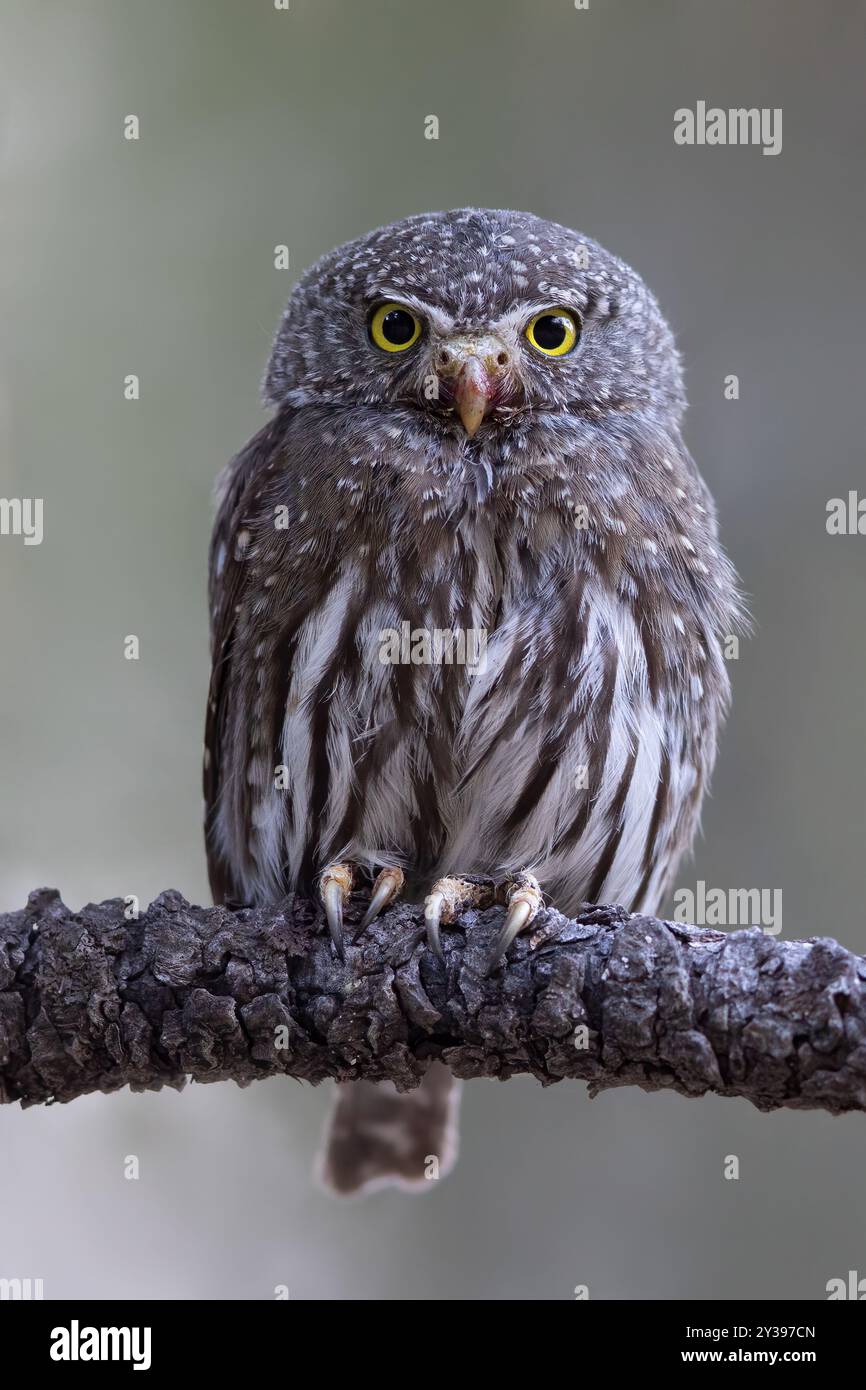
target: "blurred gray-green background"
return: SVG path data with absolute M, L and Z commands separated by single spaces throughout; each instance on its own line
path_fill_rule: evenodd
M 782 889 L 784 937 L 832 934 L 865 951 L 866 536 L 828 536 L 826 501 L 866 485 L 864 462 L 863 65 L 865 6 L 852 0 L 591 0 L 587 12 L 564 0 L 299 0 L 282 13 L 268 0 L 2 0 L 3 344 L 0 495 L 44 498 L 44 543 L 1 536 L 2 909 L 20 906 L 34 885 L 56 885 L 70 904 L 135 892 L 144 902 L 168 885 L 208 900 L 200 824 L 201 731 L 208 670 L 205 577 L 213 478 L 263 420 L 257 393 L 273 330 L 296 275 L 330 246 L 412 211 L 469 204 L 520 207 L 578 227 L 636 265 L 661 300 L 684 352 L 691 404 L 686 438 L 718 501 L 723 535 L 751 597 L 757 632 L 732 668 L 735 698 L 700 842 L 679 883 Z M 614 1090 L 590 1103 L 582 1087 L 473 1083 L 464 1094 L 462 1159 L 454 1175 L 417 1200 L 393 1193 L 342 1206 L 309 1185 L 308 1173 L 330 1096 L 276 1079 L 243 1091 L 227 1085 L 154 1095 L 84 1098 L 65 1108 L 0 1111 L 0 1180 L 7 1195 L 0 1237 L 0 1276 L 44 1278 L 45 1296 L 267 1298 L 283 1283 L 295 1298 L 568 1298 L 585 1282 L 594 1298 L 824 1297 L 827 1279 L 866 1268 L 866 1120 L 789 1112 L 763 1115 L 741 1102 Z M 783 151 L 675 146 L 673 111 L 696 104 L 783 108 Z M 274 270 L 273 247 L 290 246 L 291 270 Z M 141 400 L 124 401 L 126 374 L 140 376 Z M 140 637 L 140 661 L 124 660 L 125 635 Z M 140 117 L 140 140 L 122 138 L 127 114 Z M 740 376 L 740 400 L 723 398 L 727 374 Z M 140 1181 L 123 1179 L 128 1154 L 140 1157 Z M 740 1157 L 740 1181 L 723 1179 L 728 1154 Z M 439 141 L 423 138 L 427 114 L 440 117 Z

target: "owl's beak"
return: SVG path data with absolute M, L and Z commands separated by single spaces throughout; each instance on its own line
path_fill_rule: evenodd
M 509 368 L 511 356 L 502 341 L 493 335 L 487 334 L 483 336 L 452 338 L 439 349 L 436 358 L 437 375 L 446 385 L 467 436 L 472 439 L 500 391 L 502 380 Z
M 492 394 L 491 383 L 484 366 L 478 358 L 472 356 L 466 362 L 457 378 L 453 390 L 455 405 L 463 426 L 469 439 L 474 436 L 490 407 Z

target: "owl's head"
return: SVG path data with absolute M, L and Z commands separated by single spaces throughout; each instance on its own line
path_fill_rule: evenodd
M 274 344 L 265 383 L 265 399 L 272 404 L 390 407 L 480 442 L 542 412 L 599 421 L 612 412 L 652 411 L 658 418 L 679 419 L 684 403 L 679 362 L 670 332 L 652 295 L 636 273 L 593 241 L 564 227 L 521 212 L 464 209 L 413 216 L 372 232 L 327 254 L 304 275 L 291 297 Z

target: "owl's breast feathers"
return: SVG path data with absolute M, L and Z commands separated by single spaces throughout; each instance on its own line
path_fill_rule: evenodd
M 206 736 L 207 846 L 215 895 L 251 902 L 310 887 L 327 862 L 344 858 L 371 865 L 396 864 L 419 874 L 534 869 L 563 911 L 588 898 L 650 908 L 657 902 L 693 832 L 729 691 L 720 643 L 737 619 L 734 575 L 718 548 L 711 500 L 675 430 L 628 416 L 603 430 L 584 420 L 537 419 L 492 452 L 389 412 L 360 408 L 283 410 L 241 453 L 226 472 L 211 553 L 213 666 Z

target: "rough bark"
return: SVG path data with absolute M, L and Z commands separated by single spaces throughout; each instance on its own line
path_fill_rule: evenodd
M 0 1101 L 34 1104 L 129 1086 L 136 1090 L 231 1079 L 240 1084 L 278 1073 L 307 1081 L 390 1078 L 400 1090 L 412 1088 L 435 1057 L 462 1078 L 532 1075 L 545 1084 L 568 1078 L 585 1080 L 592 1094 L 615 1085 L 745 1097 L 763 1111 L 782 1106 L 841 1112 L 866 1109 L 866 962 L 827 937 L 798 942 L 779 941 L 754 928 L 728 934 L 631 914 L 612 906 L 589 907 L 574 921 L 548 909 L 510 950 L 507 964 L 483 979 L 480 968 L 502 919 L 502 908 L 467 912 L 442 934 L 448 964 L 443 968 L 426 948 L 421 908 L 398 904 L 347 947 L 345 964 L 334 958 L 318 904 L 294 897 L 269 910 L 191 907 L 177 892 L 164 892 L 138 920 L 127 920 L 120 898 L 71 912 L 53 889 L 32 893 L 25 910 L 0 916 Z M 357 893 L 346 909 L 347 933 L 357 928 L 366 900 Z

